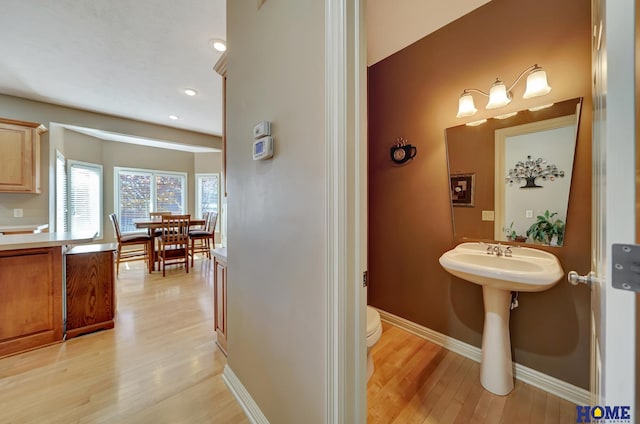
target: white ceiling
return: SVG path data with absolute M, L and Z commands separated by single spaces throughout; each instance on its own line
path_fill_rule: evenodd
M 484 4 L 491 0 L 367 0 L 366 18 L 367 22 L 367 65 L 372 65 L 398 51 Z
M 209 48 L 209 39 L 226 38 L 226 0 L 0 0 L 0 93 L 216 135 L 222 134 L 222 80 L 212 69 L 221 54 Z M 373 64 L 488 1 L 483 0 L 367 0 L 368 63 Z M 187 87 L 199 91 L 196 97 L 188 97 L 182 92 Z M 172 113 L 181 118 L 174 122 L 167 117 Z
M 207 45 L 211 38 L 226 38 L 226 0 L 1 0 L 0 8 L 0 93 L 146 121 L 220 136 L 222 129 L 222 79 L 212 68 L 221 55 Z M 186 87 L 199 91 L 196 97 L 188 97 L 182 91 Z M 181 118 L 174 122 L 167 117 L 172 113 Z

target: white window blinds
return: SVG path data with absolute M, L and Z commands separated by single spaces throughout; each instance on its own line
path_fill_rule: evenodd
M 102 237 L 102 165 L 93 164 L 73 161 L 68 161 L 69 196 L 69 231 L 76 232 L 97 234 L 98 239 Z

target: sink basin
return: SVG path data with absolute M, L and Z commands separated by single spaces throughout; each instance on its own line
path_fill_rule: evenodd
M 497 395 L 507 395 L 514 388 L 509 325 L 512 291 L 537 292 L 549 289 L 562 279 L 564 272 L 557 258 L 548 252 L 526 247 L 511 247 L 512 256 L 498 256 L 493 253 L 493 244 L 491 254 L 487 253 L 488 244 L 477 243 L 463 243 L 444 253 L 438 260 L 446 271 L 453 275 L 482 286 L 485 316 L 483 329 L 480 380 L 484 388 Z M 499 250 L 507 248 L 498 245 Z
M 535 292 L 549 289 L 562 279 L 564 273 L 558 259 L 551 253 L 527 247 L 512 247 L 512 257 L 491 255 L 486 253 L 487 244 L 481 243 L 462 243 L 453 249 L 444 253 L 439 260 L 440 264 L 451 274 L 471 282 L 482 285 L 489 285 L 495 288 L 512 291 Z

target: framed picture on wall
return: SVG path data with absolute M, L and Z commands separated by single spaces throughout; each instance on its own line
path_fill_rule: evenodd
M 450 177 L 450 185 L 452 204 L 453 206 L 464 207 L 474 207 L 474 185 L 475 173 L 470 173 L 468 174 L 452 174 Z

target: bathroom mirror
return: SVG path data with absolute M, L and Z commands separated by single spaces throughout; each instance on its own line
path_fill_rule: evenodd
M 520 111 L 512 116 L 489 119 L 477 125 L 462 125 L 445 129 L 448 159 L 453 223 L 455 237 L 559 246 L 563 245 L 574 157 L 582 103 L 581 97 L 538 108 Z

